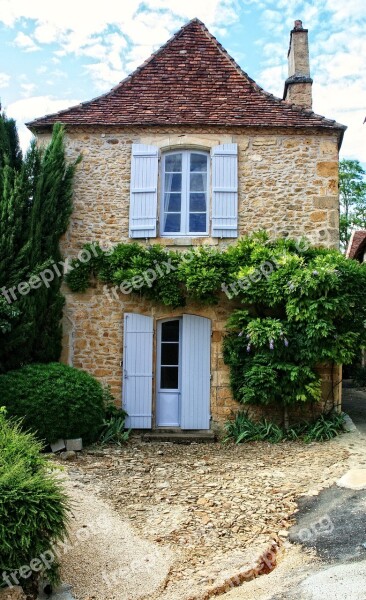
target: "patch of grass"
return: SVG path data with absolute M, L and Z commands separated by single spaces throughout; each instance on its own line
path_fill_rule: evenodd
M 332 439 L 345 431 L 345 423 L 343 414 L 334 413 L 322 415 L 314 422 L 302 422 L 286 430 L 274 423 L 270 422 L 266 419 L 256 422 L 249 418 L 247 411 L 240 411 L 236 415 L 234 420 L 228 421 L 225 425 L 226 435 L 223 441 L 227 442 L 231 440 L 237 444 L 246 442 L 257 441 L 266 441 L 270 443 L 277 443 L 283 441 L 301 441 L 308 443 L 313 441 L 320 442 Z

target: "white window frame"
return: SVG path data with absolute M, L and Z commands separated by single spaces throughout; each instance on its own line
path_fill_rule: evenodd
M 211 181 L 210 174 L 211 168 L 211 160 L 209 152 L 192 148 L 177 149 L 162 153 L 161 170 L 161 189 L 160 212 L 160 236 L 169 238 L 184 237 L 209 237 L 210 212 L 211 206 Z M 205 232 L 191 232 L 188 230 L 189 224 L 189 186 L 188 186 L 190 171 L 190 157 L 191 153 L 204 155 L 207 160 L 207 188 L 206 225 Z M 164 217 L 165 213 L 164 209 L 165 187 L 165 163 L 166 157 L 170 156 L 176 154 L 182 154 L 182 188 L 181 211 L 181 232 L 164 232 Z
M 163 392 L 176 391 L 181 395 L 181 386 L 182 354 L 182 317 L 173 317 L 169 318 L 159 319 L 157 322 L 157 353 L 156 368 L 157 393 Z M 172 388 L 173 389 L 165 388 L 161 389 L 161 355 L 162 333 L 162 324 L 173 321 L 179 321 L 179 353 L 178 374 L 178 389 Z

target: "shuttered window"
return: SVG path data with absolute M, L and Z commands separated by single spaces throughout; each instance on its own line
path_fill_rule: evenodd
M 158 174 L 158 150 L 156 147 L 142 144 L 132 144 L 131 171 L 130 198 L 130 214 L 129 237 L 134 238 L 143 238 L 156 237 L 157 225 L 157 196 Z
M 224 144 L 212 148 L 212 236 L 221 238 L 238 236 L 238 169 L 237 144 Z
M 181 150 L 162 154 L 160 179 L 161 197 L 159 234 L 166 237 L 198 236 L 211 235 L 212 237 L 227 238 L 238 237 L 238 153 L 237 144 L 223 144 L 213 148 L 211 152 L 211 161 L 208 153 L 192 150 Z M 143 144 L 132 144 L 129 237 L 134 238 L 151 238 L 157 236 L 158 209 L 157 205 L 158 187 L 159 152 L 157 147 Z

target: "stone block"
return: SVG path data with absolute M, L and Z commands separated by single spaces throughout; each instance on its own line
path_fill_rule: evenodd
M 333 141 L 329 140 L 321 141 L 319 147 L 319 152 L 321 156 L 326 156 L 334 160 L 337 160 L 338 156 L 338 150 L 337 141 L 335 138 Z
M 65 442 L 63 439 L 59 439 L 54 442 L 55 443 L 50 444 L 51 450 L 55 453 L 65 449 L 66 447 Z
M 66 450 L 69 451 L 75 451 L 73 452 L 81 451 L 83 448 L 82 438 L 77 438 L 73 439 L 67 439 L 66 442 Z
M 325 222 L 327 213 L 324 211 L 322 211 L 318 210 L 320 211 L 315 211 L 311 213 L 310 218 L 311 221 L 315 223 L 324 222 Z
M 338 175 L 338 162 L 336 161 L 326 161 L 322 162 L 322 161 L 317 163 L 317 173 L 319 176 L 326 177 L 332 177 L 337 179 Z
M 337 209 L 338 207 L 338 197 L 336 196 L 323 196 L 321 197 L 315 197 L 313 203 L 314 208 L 323 209 Z

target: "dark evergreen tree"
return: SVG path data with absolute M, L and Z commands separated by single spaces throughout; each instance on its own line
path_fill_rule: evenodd
M 39 148 L 33 143 L 24 160 L 18 165 L 17 137 L 4 114 L 0 116 L 0 146 L 3 158 L 0 164 L 0 180 L 2 184 L 0 191 L 0 288 L 2 292 L 0 298 L 0 369 L 4 371 L 31 362 L 45 362 L 58 360 L 61 349 L 61 321 L 64 299 L 60 291 L 62 280 L 58 273 L 62 272 L 59 242 L 61 236 L 66 231 L 72 209 L 72 182 L 77 161 L 71 164 L 66 164 L 63 127 L 59 124 L 55 125 L 51 141 L 46 149 Z M 18 290 L 14 290 L 17 299 L 13 300 L 11 292 L 3 292 L 41 273 L 47 267 L 53 274 L 53 280 L 21 295 Z

